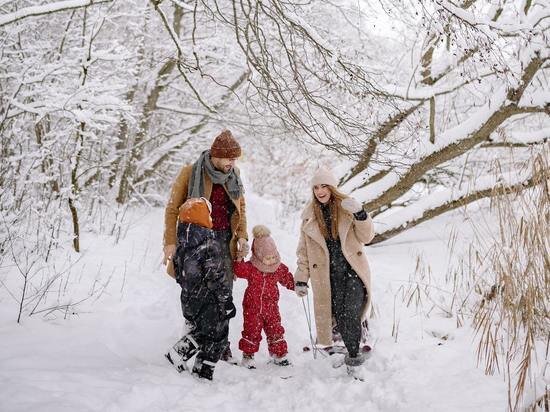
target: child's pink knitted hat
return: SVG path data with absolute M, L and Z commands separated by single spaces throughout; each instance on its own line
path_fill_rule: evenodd
M 272 273 L 277 269 L 281 262 L 280 256 L 275 243 L 273 239 L 270 235 L 270 231 L 266 226 L 258 225 L 253 228 L 253 235 L 254 239 L 252 243 L 252 252 L 251 263 L 258 269 L 263 272 Z M 270 265 L 266 265 L 263 263 L 263 259 L 268 256 L 274 256 L 277 258 L 276 263 Z

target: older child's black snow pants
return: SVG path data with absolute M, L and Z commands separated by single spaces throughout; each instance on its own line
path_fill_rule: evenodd
M 331 270 L 330 281 L 331 279 L 331 299 L 333 316 L 335 317 L 337 328 L 341 335 L 350 357 L 356 357 L 358 353 L 361 337 L 361 321 L 362 309 L 366 296 L 366 291 L 362 281 L 353 270 L 348 271 L 336 270 Z
M 197 316 L 193 318 L 186 316 L 186 318 L 192 325 L 189 333 L 199 345 L 198 359 L 205 360 L 215 363 L 219 360 L 228 343 L 228 324 L 229 320 L 223 317 L 223 306 L 218 303 L 213 296 L 209 295 L 204 301 Z M 187 309 L 183 307 L 184 317 Z

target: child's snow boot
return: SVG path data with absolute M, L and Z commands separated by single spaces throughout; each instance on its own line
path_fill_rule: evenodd
M 174 366 L 179 373 L 180 373 L 187 369 L 187 365 L 185 361 L 181 358 L 173 348 L 169 348 L 171 349 L 165 354 L 166 359 Z
M 198 351 L 199 347 L 198 343 L 195 340 L 191 334 L 187 334 L 174 345 L 173 348 L 182 358 L 185 362 L 189 359 Z
M 256 369 L 255 360 L 254 361 L 254 356 L 253 354 L 249 354 L 243 353 L 243 357 L 241 363 L 242 366 L 247 368 L 248 369 Z
M 274 355 L 272 355 L 273 363 L 278 366 L 290 366 L 291 364 L 286 355 L 280 356 L 279 357 Z
M 173 345 L 165 355 L 169 362 L 181 373 L 182 371 L 187 369 L 186 361 L 192 357 L 198 350 L 198 345 L 191 335 L 186 335 Z
M 213 376 L 214 370 L 216 363 L 206 360 L 197 358 L 193 367 L 192 373 L 202 379 L 213 380 Z

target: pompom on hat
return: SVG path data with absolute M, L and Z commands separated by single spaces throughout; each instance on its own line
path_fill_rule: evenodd
M 254 239 L 252 243 L 252 256 L 250 260 L 253 266 L 254 266 L 262 272 L 267 273 L 272 273 L 276 271 L 281 262 L 280 256 L 270 231 L 265 225 L 258 225 L 253 228 L 253 235 Z M 277 258 L 275 263 L 270 265 L 263 264 L 263 259 L 268 256 L 274 256 Z
M 211 156 L 217 158 L 222 158 L 226 159 L 237 158 L 241 156 L 241 148 L 239 144 L 230 131 L 226 129 L 221 132 L 215 139 L 211 146 L 210 153 Z
M 202 197 L 200 198 L 190 198 L 179 208 L 179 220 L 183 223 L 192 223 L 210 229 L 214 226 L 211 217 L 211 213 L 212 207 L 207 198 Z
M 271 234 L 270 229 L 263 225 L 255 225 L 253 229 L 253 238 L 269 237 Z
M 318 185 L 322 185 L 322 184 L 331 186 L 336 187 L 338 186 L 338 180 L 330 170 L 324 167 L 320 167 L 314 174 L 311 180 L 311 187 Z

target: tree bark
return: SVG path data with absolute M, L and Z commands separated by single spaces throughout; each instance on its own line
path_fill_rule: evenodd
M 166 78 L 173 70 L 176 66 L 177 62 L 173 59 L 169 59 L 161 68 L 157 75 L 154 86 L 150 91 L 142 108 L 140 119 L 141 119 L 138 130 L 134 138 L 131 149 L 127 155 L 127 159 L 124 165 L 119 184 L 118 193 L 116 199 L 117 203 L 122 204 L 126 203 L 129 197 L 131 182 L 135 177 L 136 171 L 136 164 L 142 157 L 144 140 L 150 131 L 150 123 L 158 101 L 162 92 L 166 86 L 165 82 Z M 175 5 L 173 22 L 175 33 L 179 35 L 182 27 L 183 9 Z M 124 129 L 124 123 L 120 126 Z

